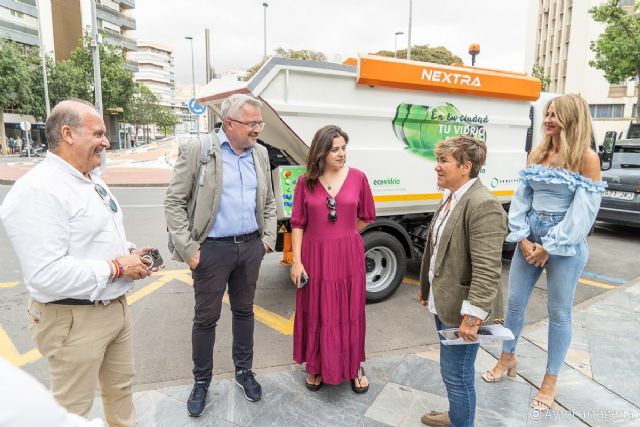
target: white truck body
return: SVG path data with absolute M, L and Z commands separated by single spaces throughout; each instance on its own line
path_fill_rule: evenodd
M 456 134 L 466 133 L 484 139 L 488 148 L 487 162 L 480 175 L 482 181 L 503 203 L 508 203 L 518 181 L 518 173 L 526 163 L 527 129 L 531 126 L 530 111 L 532 103 L 539 95 L 539 82 L 521 75 L 462 67 L 450 67 L 367 56 L 359 59 L 357 66 L 330 63 L 308 62 L 277 58 L 270 59 L 248 83 L 212 80 L 198 97 L 198 102 L 205 104 L 219 114 L 222 100 L 233 93 L 250 94 L 264 103 L 262 113 L 266 126 L 259 139 L 283 151 L 297 164 L 303 165 L 314 133 L 325 124 L 339 125 L 349 136 L 347 164 L 365 172 L 373 191 L 378 217 L 399 219 L 414 214 L 434 213 L 441 199 L 441 191 L 436 185 L 435 159 L 431 150 L 437 141 Z M 370 82 L 366 79 L 377 72 L 385 73 L 385 66 L 401 76 L 390 82 L 377 80 Z M 501 81 L 505 86 L 521 84 L 523 80 L 526 87 L 501 93 Z M 414 73 L 412 83 L 404 84 L 402 73 Z M 488 95 L 482 92 L 484 83 L 496 89 Z M 413 237 L 408 225 L 403 228 Z M 539 132 L 534 128 L 534 141 Z M 410 112 L 403 116 L 404 109 Z

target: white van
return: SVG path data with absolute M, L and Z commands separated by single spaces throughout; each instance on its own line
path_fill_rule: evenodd
M 393 293 L 404 277 L 406 260 L 423 252 L 429 219 L 442 199 L 436 184 L 434 147 L 441 140 L 461 134 L 468 134 L 485 141 L 488 148 L 487 160 L 479 178 L 504 204 L 506 210 L 533 141 L 538 141 L 538 125 L 532 127 L 534 115 L 540 114 L 532 106 L 540 97 L 540 81 L 523 74 L 467 67 L 455 67 L 367 55 L 343 64 L 271 58 L 249 82 L 212 80 L 196 100 L 218 112 L 223 99 L 234 93 L 250 94 L 263 102 L 262 114 L 266 125 L 260 136 L 271 155 L 280 231 L 283 238 L 290 230 L 288 221 L 296 177 L 302 173 L 310 143 L 316 130 L 327 124 L 336 124 L 350 135 L 348 163 L 366 173 L 376 202 L 377 220 L 362 232 L 366 251 L 367 301 L 382 300 Z M 286 254 L 291 247 L 278 245 Z

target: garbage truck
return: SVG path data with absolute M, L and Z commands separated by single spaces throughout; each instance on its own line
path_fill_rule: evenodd
M 198 94 L 197 102 L 211 108 L 219 115 L 222 100 L 235 93 L 249 94 L 263 102 L 262 115 L 266 125 L 259 137 L 270 153 L 278 217 L 279 236 L 277 249 L 285 252 L 284 261 L 290 260 L 290 218 L 295 185 L 299 176 L 304 173 L 305 159 L 313 136 L 318 129 L 327 124 L 339 125 L 349 136 L 347 164 L 363 171 L 368 178 L 376 205 L 377 219 L 362 232 L 365 249 L 368 302 L 380 301 L 391 295 L 404 279 L 407 259 L 419 257 L 425 246 L 429 222 L 442 198 L 442 191 L 437 187 L 434 149 L 439 141 L 464 133 L 487 142 L 488 158 L 479 178 L 499 199 L 507 209 L 533 141 L 538 140 L 539 125 L 533 126 L 534 116 L 543 117 L 535 103 L 540 102 L 540 81 L 525 74 L 463 66 L 449 66 L 368 55 L 341 63 L 304 61 L 273 57 L 247 82 L 214 79 Z

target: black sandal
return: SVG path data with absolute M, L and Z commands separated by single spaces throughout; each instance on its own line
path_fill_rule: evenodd
M 323 382 L 318 383 L 320 384 L 315 384 L 315 382 L 320 375 L 315 375 L 314 378 L 314 383 L 310 383 L 305 379 L 306 388 L 310 391 L 314 391 L 312 392 L 318 391 L 321 387 L 323 383 Z
M 356 386 L 356 384 L 355 379 L 351 379 L 351 387 L 353 391 L 357 394 L 363 394 L 367 392 L 369 388 L 369 385 L 363 386 L 365 387 L 360 387 Z M 366 374 L 363 367 L 358 368 L 358 374 L 357 378 L 359 383 L 361 383 L 362 378 L 367 375 Z

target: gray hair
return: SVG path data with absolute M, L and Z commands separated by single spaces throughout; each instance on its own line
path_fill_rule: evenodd
M 256 108 L 261 108 L 262 102 L 248 95 L 242 94 L 234 94 L 225 99 L 222 103 L 220 111 L 221 116 L 223 120 L 231 116 L 235 116 L 241 109 L 246 103 Z
M 53 150 L 58 146 L 62 139 L 61 128 L 66 125 L 76 129 L 82 126 L 82 122 L 79 110 L 75 104 L 81 104 L 90 107 L 95 110 L 95 107 L 90 102 L 80 99 L 71 98 L 60 102 L 52 109 L 51 114 L 47 120 L 45 126 L 45 135 L 50 149 Z

